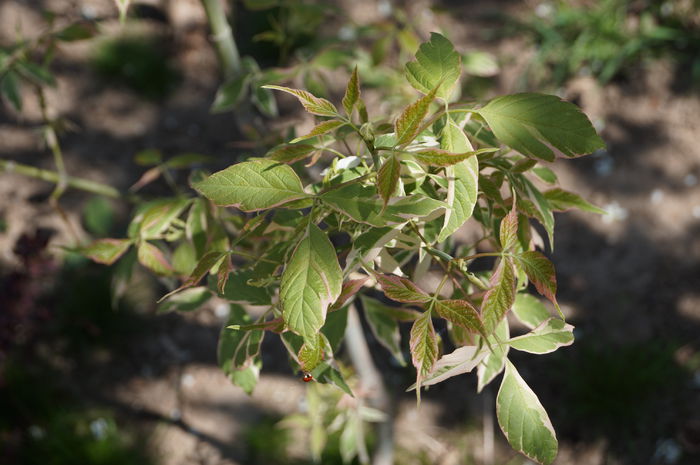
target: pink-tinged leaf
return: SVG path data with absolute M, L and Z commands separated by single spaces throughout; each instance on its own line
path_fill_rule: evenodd
M 290 94 L 296 97 L 308 112 L 315 115 L 333 117 L 338 116 L 338 111 L 334 105 L 329 101 L 315 96 L 309 92 L 303 90 L 293 89 L 286 87 L 271 85 L 265 85 L 264 88 L 282 91 Z
M 326 134 L 346 124 L 345 122 L 335 119 L 324 121 L 316 125 L 310 132 L 291 141 L 291 143 L 296 143 L 303 140 L 322 135 Z
M 518 242 L 517 231 L 518 233 L 518 222 L 517 211 L 514 204 L 511 210 L 502 220 L 500 226 L 499 237 L 502 250 L 505 251 L 511 250 Z
M 219 293 L 223 294 L 230 275 L 233 269 L 233 266 L 230 254 L 226 254 L 223 261 L 221 263 L 217 272 L 217 288 Z
M 480 349 L 476 346 L 471 345 L 457 348 L 456 350 L 449 354 L 444 355 L 434 363 L 433 367 L 430 373 L 422 382 L 422 386 L 428 386 L 436 384 L 455 376 L 470 372 L 481 363 L 489 352 L 488 348 L 484 347 Z M 407 389 L 407 392 L 415 388 L 415 384 Z
M 422 150 L 412 153 L 416 160 L 429 166 L 440 167 L 445 167 L 454 165 L 465 160 L 481 153 L 485 153 L 497 151 L 499 149 L 493 148 L 489 148 L 461 153 L 454 153 L 444 150 L 436 148 L 432 148 Z
M 417 385 L 419 390 L 421 380 L 425 378 L 430 372 L 438 356 L 438 343 L 431 317 L 431 313 L 428 311 L 422 314 L 414 323 L 410 332 L 410 341 L 409 345 L 413 364 L 417 370 Z
M 128 249 L 132 243 L 131 240 L 125 239 L 99 239 L 84 247 L 79 249 L 78 252 L 86 256 L 95 262 L 107 265 L 110 265 L 117 261 Z
M 431 297 L 422 290 L 409 279 L 395 276 L 376 274 L 375 277 L 387 298 L 404 303 L 425 303 L 431 300 Z
M 171 275 L 173 271 L 172 267 L 161 250 L 153 244 L 144 241 L 139 245 L 137 254 L 138 260 L 143 266 L 160 275 Z
M 438 86 L 426 95 L 404 109 L 396 121 L 395 126 L 395 131 L 397 139 L 397 145 L 402 146 L 406 145 L 412 141 L 418 134 L 420 130 L 421 124 L 427 113 L 430 105 L 434 99 Z
M 129 192 L 135 192 L 139 190 L 143 187 L 154 181 L 160 177 L 161 173 L 161 166 L 157 166 L 149 169 L 145 172 L 143 174 L 136 183 L 135 183 L 129 188 Z
M 333 305 L 328 309 L 331 311 L 339 309 L 343 307 L 347 301 L 357 293 L 362 288 L 364 284 L 369 278 L 368 276 L 362 278 L 354 280 L 349 280 L 343 283 L 340 294 Z
M 487 334 L 491 334 L 513 305 L 515 299 L 516 283 L 516 277 L 512 261 L 507 257 L 503 257 L 500 262 L 490 281 L 491 289 L 485 294 L 482 305 L 481 311 L 481 315 Z
M 277 162 L 288 163 L 290 164 L 311 156 L 317 151 L 317 148 L 309 144 L 281 144 L 270 150 L 266 155 L 266 157 Z
M 345 111 L 349 119 L 350 118 L 354 107 L 360 98 L 360 92 L 359 79 L 358 74 L 357 67 L 356 65 L 347 86 L 345 94 L 342 100 L 342 104 Z
M 470 303 L 464 300 L 437 300 L 434 307 L 439 316 L 474 333 L 486 336 L 484 325 L 478 312 Z
M 394 195 L 397 189 L 400 172 L 400 162 L 395 156 L 391 156 L 385 160 L 385 161 L 379 170 L 377 177 L 377 185 L 378 191 L 385 205 L 387 204 L 392 195 Z
M 539 252 L 535 251 L 527 251 L 517 255 L 516 256 L 518 263 L 522 268 L 539 293 L 552 302 L 558 309 L 559 307 L 556 298 L 557 285 L 554 265 L 549 259 Z

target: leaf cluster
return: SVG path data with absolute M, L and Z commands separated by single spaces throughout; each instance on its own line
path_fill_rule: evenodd
M 565 322 L 557 302 L 555 268 L 542 252 L 546 247 L 533 224 L 538 223 L 545 229 L 550 249 L 554 243 L 554 212 L 575 208 L 598 211 L 577 195 L 556 187 L 557 178 L 547 163 L 590 153 L 604 145 L 585 116 L 577 107 L 554 96 L 530 93 L 498 97 L 484 104 L 468 105 L 453 101 L 462 71 L 461 57 L 445 37 L 435 32 L 405 67 L 406 77 L 418 96 L 397 115 L 371 115 L 363 100 L 360 74 L 355 68 L 339 105 L 305 90 L 268 84 L 265 89 L 291 94 L 318 122 L 308 133 L 273 148 L 262 158 L 252 158 L 212 174 L 192 173 L 191 185 L 198 195 L 156 200 L 139 206 L 125 239 L 101 239 L 82 250 L 94 260 L 108 264 L 128 255 L 152 272 L 180 283 L 161 303 L 161 310 L 191 311 L 215 294 L 232 303 L 229 319 L 219 338 L 219 365 L 235 384 L 250 392 L 255 386 L 262 364 L 260 349 L 263 337 L 279 337 L 287 349 L 292 367 L 353 394 L 336 360 L 346 326 L 348 307 L 358 295 L 373 333 L 400 363 L 406 362 L 399 326 L 411 325 L 408 351 L 416 373 L 415 391 L 476 369 L 480 390 L 504 371 L 497 401 L 498 420 L 511 445 L 539 463 L 550 463 L 556 455 L 557 439 L 544 408 L 508 358 L 510 348 L 542 355 L 573 343 L 573 327 Z M 482 233 L 472 244 L 460 244 L 452 237 L 468 220 Z M 455 351 L 443 355 L 441 337 L 435 329 L 435 319 L 444 320 Z M 526 334 L 511 336 L 508 313 L 530 329 Z M 490 271 L 475 271 L 474 262 L 484 257 L 496 258 Z M 527 292 L 530 285 L 559 312 L 555 317 L 540 300 Z M 427 292 L 421 283 L 431 274 L 440 276 L 439 285 Z M 264 306 L 265 311 L 254 319 L 247 310 L 248 305 Z M 317 164 L 324 166 L 319 176 L 304 168 Z

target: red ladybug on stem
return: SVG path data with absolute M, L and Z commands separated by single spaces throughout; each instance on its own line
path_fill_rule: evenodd
M 303 375 L 302 380 L 307 383 L 312 381 L 314 379 L 310 372 L 304 372 Z

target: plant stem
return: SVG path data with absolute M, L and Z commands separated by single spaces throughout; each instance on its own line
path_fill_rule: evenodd
M 393 465 L 394 444 L 393 407 L 381 375 L 375 365 L 365 338 L 363 329 L 355 305 L 351 304 L 348 310 L 347 324 L 345 332 L 345 346 L 352 363 L 358 375 L 363 388 L 368 394 L 368 401 L 371 406 L 387 414 L 387 420 L 378 424 L 378 443 L 373 455 L 372 465 Z
M 7 160 L 0 160 L 0 172 L 11 173 L 15 173 L 57 184 L 61 181 L 61 176 L 57 173 L 53 171 L 41 169 Z M 67 187 L 73 188 L 112 198 L 121 198 L 120 192 L 111 186 L 104 184 L 76 177 L 66 176 L 65 183 Z
M 240 55 L 233 36 L 232 30 L 228 22 L 221 0 L 202 0 L 212 32 L 212 38 L 218 53 L 221 64 L 224 81 L 227 81 L 237 76 L 241 70 Z

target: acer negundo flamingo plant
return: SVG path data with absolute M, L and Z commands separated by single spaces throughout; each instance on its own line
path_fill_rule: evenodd
M 408 345 L 416 376 L 414 388 L 419 400 L 421 389 L 476 369 L 479 391 L 504 372 L 496 401 L 497 420 L 512 447 L 539 463 L 550 464 L 557 454 L 557 438 L 546 411 L 508 357 L 511 349 L 537 354 L 550 353 L 573 342 L 573 327 L 565 321 L 556 299 L 557 285 L 553 263 L 538 249 L 546 248 L 533 224 L 539 222 L 553 248 L 554 212 L 575 208 L 595 212 L 601 211 L 577 195 L 555 186 L 558 178 L 546 163 L 591 153 L 604 145 L 585 115 L 576 106 L 551 95 L 524 93 L 497 97 L 484 105 L 469 105 L 450 101 L 461 74 L 461 58 L 447 38 L 434 32 L 404 69 L 408 81 L 421 96 L 395 117 L 371 115 L 363 102 L 357 70 L 352 73 L 340 107 L 303 90 L 271 85 L 265 87 L 291 94 L 319 121 L 309 133 L 271 149 L 264 157 L 248 159 L 213 174 L 192 173 L 191 184 L 199 196 L 181 196 L 148 202 L 138 208 L 125 239 L 101 239 L 81 250 L 91 258 L 110 265 L 123 256 L 128 268 L 137 261 L 157 275 L 180 279 L 182 284 L 163 298 L 161 309 L 192 310 L 216 295 L 231 302 L 231 313 L 219 340 L 219 364 L 233 382 L 249 392 L 255 387 L 262 364 L 260 349 L 264 336 L 280 337 L 289 352 L 292 368 L 303 373 L 304 380 L 333 384 L 353 396 L 335 361 L 349 318 L 356 319 L 354 301 L 360 299 L 367 321 L 379 341 L 398 361 L 404 361 L 399 323 L 411 323 Z M 469 221 L 478 226 L 481 235 L 468 245 L 454 241 L 454 233 Z M 442 355 L 435 319 L 443 319 L 455 351 Z M 418 285 L 428 273 L 440 273 L 439 284 L 428 292 Z M 492 271 L 473 271 L 473 262 L 483 257 L 495 257 Z M 530 330 L 513 338 L 507 314 Z M 243 305 L 263 305 L 268 309 L 254 319 Z M 528 290 L 530 285 L 556 309 L 555 315 Z M 327 165 L 319 176 L 304 168 L 318 162 Z M 375 298 L 380 290 L 391 305 Z

